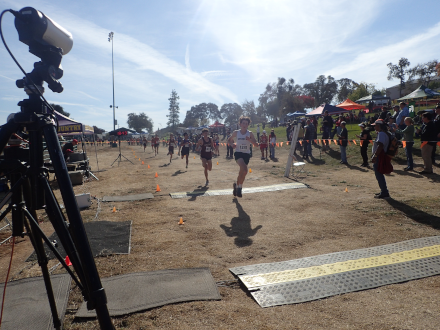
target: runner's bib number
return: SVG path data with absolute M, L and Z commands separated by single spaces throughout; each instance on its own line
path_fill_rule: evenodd
M 187 143 L 186 142 L 185 147 L 189 147 L 189 143 Z
M 209 146 L 205 147 L 205 151 L 207 152 L 211 152 L 211 147 L 207 147 Z
M 248 148 L 248 146 L 246 145 L 240 145 L 240 150 L 247 150 Z

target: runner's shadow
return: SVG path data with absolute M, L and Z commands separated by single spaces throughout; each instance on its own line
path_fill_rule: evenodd
M 208 190 L 209 190 L 209 187 L 207 186 L 199 186 L 192 192 L 189 193 L 194 195 L 187 201 L 195 201 L 200 192 L 200 194 L 202 194 Z
M 176 171 L 173 175 L 172 173 L 172 176 L 178 176 L 180 174 L 186 173 L 186 172 L 180 170 Z
M 165 167 L 166 167 L 170 165 L 170 163 L 167 163 L 163 165 L 159 165 L 159 167 L 162 167 L 160 168 Z
M 398 170 L 394 169 L 393 172 L 400 175 L 410 176 L 416 178 L 421 178 L 424 177 L 416 172 L 406 171 Z
M 406 214 L 406 216 L 415 221 L 432 227 L 435 229 L 440 229 L 440 217 L 435 216 L 405 204 L 391 198 L 387 198 L 389 199 L 385 199 L 392 207 Z
M 346 164 L 347 168 L 349 168 L 353 170 L 357 170 L 363 172 L 368 172 L 368 170 L 355 165 L 349 165 L 351 164 L 347 165 Z
M 262 226 L 260 225 L 252 229 L 251 224 L 251 219 L 248 214 L 244 211 L 242 207 L 239 203 L 237 199 L 233 199 L 238 211 L 238 216 L 231 219 L 231 227 L 221 224 L 220 226 L 225 232 L 228 237 L 236 237 L 234 242 L 237 247 L 244 247 L 252 245 L 253 241 L 250 237 L 255 235 Z

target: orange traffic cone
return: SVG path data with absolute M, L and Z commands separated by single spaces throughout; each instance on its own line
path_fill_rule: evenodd
M 150 165 L 148 164 L 147 168 L 150 169 Z
M 180 225 L 184 225 L 185 224 L 182 217 L 180 217 L 180 219 L 178 223 Z
M 144 165 L 144 161 L 143 160 L 141 164 Z
M 348 187 L 346 187 L 345 190 L 345 192 L 348 192 Z
M 160 192 L 161 190 L 158 184 L 157 185 L 156 192 Z
M 64 260 L 67 266 L 72 266 L 72 264 L 68 255 L 64 258 L 66 259 Z
M 118 212 L 117 211 L 115 205 L 112 211 L 114 213 Z
M 194 159 L 196 159 L 196 156 L 194 156 Z
M 219 162 L 217 160 L 217 165 L 219 165 Z
M 155 176 L 156 179 L 158 177 L 158 173 L 156 171 Z
M 141 161 L 140 157 L 139 159 L 138 157 L 139 161 Z
M 249 173 L 252 173 L 252 171 L 250 167 L 249 169 Z

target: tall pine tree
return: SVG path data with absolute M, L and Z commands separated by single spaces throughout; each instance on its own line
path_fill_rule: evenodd
M 170 127 L 170 126 L 174 128 L 179 124 L 179 114 L 180 110 L 178 101 L 180 98 L 175 90 L 173 89 L 170 97 L 168 100 L 170 101 L 169 108 L 169 115 L 166 116 L 170 119 L 168 119 L 167 126 Z

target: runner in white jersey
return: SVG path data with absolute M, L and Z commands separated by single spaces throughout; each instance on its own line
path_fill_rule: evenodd
M 233 184 L 233 195 L 238 197 L 242 197 L 242 186 L 248 171 L 247 165 L 249 164 L 250 156 L 250 146 L 251 142 L 254 146 L 259 146 L 252 132 L 248 131 L 248 127 L 250 123 L 250 118 L 248 117 L 241 116 L 239 120 L 240 126 L 240 130 L 234 131 L 228 141 L 236 150 L 234 154 L 236 161 L 240 168 L 236 183 Z M 237 143 L 233 143 L 235 138 Z

